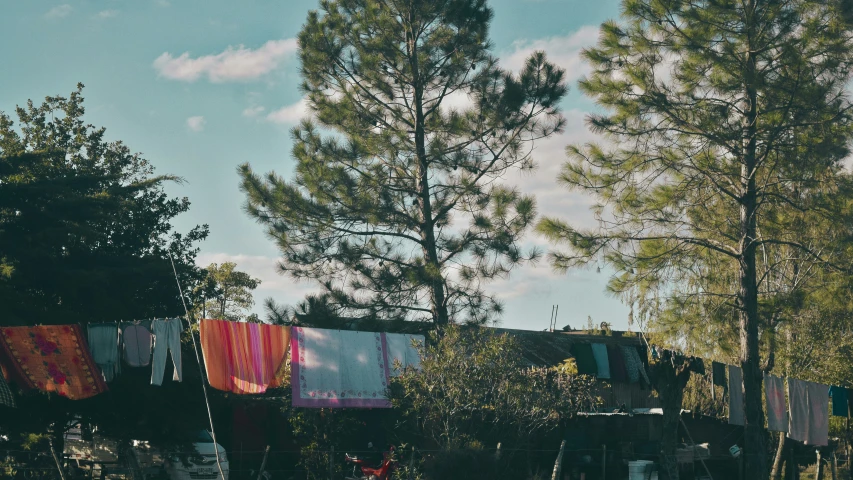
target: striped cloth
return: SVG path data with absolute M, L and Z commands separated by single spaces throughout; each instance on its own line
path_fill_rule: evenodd
M 267 389 L 279 386 L 284 376 L 287 351 L 290 340 L 290 327 L 219 320 L 200 320 L 200 337 L 205 366 L 210 386 L 217 389 L 239 394 L 263 394 Z

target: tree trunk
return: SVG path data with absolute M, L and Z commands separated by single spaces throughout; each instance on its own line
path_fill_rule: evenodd
M 663 424 L 661 444 L 660 461 L 662 467 L 661 480 L 679 480 L 679 474 L 676 453 L 684 389 L 690 376 L 690 361 L 683 357 L 678 357 L 676 361 L 670 361 L 663 358 L 651 367 L 656 369 L 656 381 L 654 387 L 660 396 L 663 413 Z
M 783 432 L 779 432 L 779 442 L 771 472 L 771 480 L 782 480 L 782 467 L 785 459 L 786 443 L 786 434 Z
M 760 365 L 758 296 L 756 263 L 757 201 L 756 171 L 757 167 L 757 72 L 753 41 L 755 37 L 756 0 L 750 0 L 745 11 L 749 49 L 746 54 L 744 75 L 746 104 L 743 127 L 743 153 L 741 161 L 741 173 L 739 271 L 740 288 L 739 297 L 741 366 L 743 370 L 743 387 L 746 419 L 743 451 L 745 467 L 745 476 L 751 480 L 764 480 L 768 478 L 766 455 L 766 440 L 764 434 L 764 413 L 761 399 L 762 373 Z
M 425 148 L 425 119 L 423 109 L 423 91 L 424 83 L 419 74 L 419 69 L 417 43 L 413 30 L 413 26 L 410 18 L 408 38 L 409 42 L 409 57 L 413 76 L 415 117 L 415 144 L 418 163 L 418 178 L 416 187 L 421 215 L 421 235 L 425 264 L 425 273 L 428 279 L 431 292 L 431 311 L 434 322 L 438 325 L 445 325 L 449 323 L 449 318 L 443 279 L 438 257 L 435 233 L 435 227 L 431 204 L 429 180 L 429 164 Z
M 786 471 L 785 480 L 799 480 L 799 466 L 794 453 L 795 453 L 794 444 L 791 442 L 786 442 L 788 447 L 787 450 L 787 454 L 788 458 L 786 462 Z

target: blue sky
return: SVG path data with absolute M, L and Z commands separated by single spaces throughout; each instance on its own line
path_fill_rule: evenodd
M 12 113 L 15 105 L 73 91 L 76 82 L 84 82 L 88 122 L 107 128 L 107 138 L 123 141 L 154 164 L 159 172 L 182 176 L 187 182 L 167 187 L 170 194 L 189 197 L 193 208 L 175 222 L 183 232 L 195 224 L 209 223 L 212 235 L 202 246 L 201 264 L 231 260 L 263 281 L 255 296 L 258 302 L 269 295 L 284 303 L 295 303 L 314 288 L 311 284 L 296 284 L 275 272 L 276 248 L 259 227 L 242 212 L 243 197 L 238 188 L 237 165 L 248 161 L 257 172 L 273 170 L 288 178 L 293 170 L 288 129 L 303 115 L 294 39 L 309 10 L 317 8 L 319 0 L 258 1 L 178 0 L 27 1 L 0 0 L 0 40 L 5 45 L 0 72 L 0 111 Z M 495 12 L 490 35 L 503 65 L 517 68 L 529 52 L 543 50 L 567 71 L 572 88 L 563 105 L 568 124 L 565 134 L 537 144 L 535 156 L 540 168 L 533 174 L 506 179 L 538 197 L 540 213 L 563 216 L 590 226 L 587 199 L 565 191 L 554 182 L 567 144 L 593 139 L 582 123 L 585 115 L 594 105 L 577 92 L 576 81 L 586 68 L 578 55 L 581 48 L 596 42 L 598 24 L 619 14 L 616 0 L 590 2 L 583 0 L 494 0 L 489 3 Z M 521 268 L 490 287 L 505 301 L 506 310 L 501 326 L 536 330 L 547 328 L 552 305 L 560 304 L 559 327 L 569 323 L 576 328 L 585 325 L 587 316 L 627 329 L 627 306 L 604 292 L 608 274 L 594 269 L 555 274 L 545 261 Z M 528 243 L 548 247 L 543 239 L 531 234 Z

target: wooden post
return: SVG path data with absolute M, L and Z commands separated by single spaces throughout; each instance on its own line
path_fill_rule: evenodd
M 817 459 L 815 474 L 815 480 L 823 480 L 823 469 L 821 456 L 820 449 L 816 449 L 816 461 Z
M 52 438 L 49 437 L 49 445 L 50 451 L 54 460 L 61 479 L 61 480 L 65 480 L 65 473 L 63 469 L 60 461 L 58 457 L 54 448 Z
M 835 450 L 834 448 L 831 453 L 831 463 L 830 461 L 832 480 L 837 480 L 837 459 L 836 455 Z
M 602 480 L 606 479 L 606 444 L 603 444 L 602 447 L 602 477 L 601 475 Z
M 409 468 L 408 472 L 409 472 L 408 480 L 413 480 L 414 478 L 413 472 L 413 468 L 415 456 L 415 448 L 416 447 L 412 446 L 412 451 L 409 464 Z M 500 444 L 497 445 L 500 446 Z
M 495 456 L 496 460 L 500 460 L 501 454 L 501 442 L 498 442 L 496 449 L 496 453 Z
M 333 480 L 334 472 L 334 460 L 335 450 L 334 446 L 331 446 L 331 449 L 329 459 L 329 480 Z
M 269 451 L 270 451 L 270 447 L 268 444 L 265 449 L 265 451 L 257 478 L 257 480 L 262 480 L 265 469 L 266 464 Z
M 565 440 L 562 440 L 558 455 L 555 463 L 552 475 L 552 480 L 558 480 L 560 479 L 562 464 L 562 460 L 566 442 Z

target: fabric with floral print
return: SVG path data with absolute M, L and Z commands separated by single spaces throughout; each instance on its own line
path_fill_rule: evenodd
M 352 408 L 390 408 L 391 404 L 385 396 L 390 374 L 386 359 L 386 340 L 383 333 L 334 330 L 299 327 L 293 327 L 291 333 L 291 368 L 293 396 L 293 406 L 303 407 Z
M 0 327 L 0 345 L 14 370 L 16 380 L 22 383 L 21 387 L 53 393 L 75 400 L 88 398 L 108 390 L 103 377 L 92 357 L 85 337 L 79 325 L 60 325 L 54 326 L 20 327 Z

